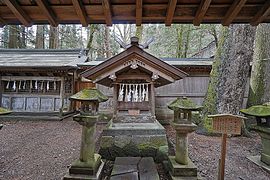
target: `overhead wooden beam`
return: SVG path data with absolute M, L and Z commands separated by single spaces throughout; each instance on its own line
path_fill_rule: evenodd
M 17 2 L 16 0 L 4 0 L 5 3 L 8 7 L 14 14 L 19 20 L 22 24 L 26 26 L 30 26 L 31 24 L 31 19 L 24 11 Z
M 259 23 L 263 22 L 264 19 L 267 18 L 267 17 L 270 13 L 270 1 L 268 0 L 267 0 L 260 10 L 259 10 L 251 21 L 250 24 L 254 26 L 258 25 Z
M 195 19 L 194 17 L 193 23 L 195 26 L 199 26 L 201 23 L 209 7 L 212 0 L 202 0 L 196 12 Z
M 166 14 L 165 23 L 166 26 L 170 26 L 172 22 L 174 15 L 175 10 L 177 2 L 177 0 L 169 0 L 169 1 Z
M 88 25 L 88 19 L 87 14 L 81 0 L 72 0 L 73 6 L 74 7 L 77 14 L 82 25 L 82 26 L 87 27 Z
M 142 6 L 143 0 L 136 0 L 136 26 L 141 26 L 142 22 Z
M 234 0 L 232 5 L 230 7 L 221 23 L 221 24 L 225 26 L 229 26 L 238 14 L 242 8 L 245 4 L 247 0 Z
M 110 0 L 102 0 L 102 4 L 105 18 L 105 23 L 106 21 L 107 26 L 112 26 L 112 12 L 111 5 L 109 1 Z
M 47 17 L 50 24 L 55 27 L 58 26 L 58 21 L 57 23 L 56 17 L 53 11 L 50 7 L 47 1 L 45 0 L 35 0 L 41 11 L 43 11 L 43 12 L 46 16 Z

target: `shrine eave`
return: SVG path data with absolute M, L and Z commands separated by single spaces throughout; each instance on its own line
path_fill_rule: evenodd
M 50 0 L 46 1 L 38 0 L 33 1 L 27 0 L 4 0 L 0 2 L 0 26 L 11 24 L 22 24 L 26 26 L 30 26 L 33 24 L 49 24 L 53 26 L 57 26 L 60 24 L 81 24 L 85 27 L 90 24 L 106 24 L 110 27 L 112 24 L 127 23 L 133 23 L 139 26 L 145 23 L 161 23 L 169 26 L 172 24 L 187 23 L 191 23 L 197 26 L 203 23 L 218 23 L 227 26 L 233 23 L 248 23 L 252 25 L 257 25 L 260 23 L 270 23 L 270 0 L 183 0 L 179 1 L 175 0 L 92 0 L 84 0 L 80 1 L 76 0 L 60 0 L 62 1 Z
M 115 74 L 120 71 L 127 68 L 132 68 L 133 65 L 136 68 L 140 68 L 153 74 L 150 75 L 155 75 L 160 76 L 160 85 L 156 85 L 159 86 L 164 85 L 175 81 L 183 78 L 189 74 L 175 67 L 168 64 L 160 59 L 157 58 L 146 52 L 137 45 L 132 45 L 132 46 L 115 56 L 110 58 L 95 66 L 82 72 L 81 76 L 91 80 L 95 82 L 99 82 L 104 85 L 108 86 L 108 77 Z M 106 84 L 104 80 L 104 79 L 107 79 Z

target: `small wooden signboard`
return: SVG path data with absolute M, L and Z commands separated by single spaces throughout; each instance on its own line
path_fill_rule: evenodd
M 230 134 L 240 135 L 241 133 L 241 127 L 242 121 L 245 117 L 238 116 L 236 115 L 225 114 L 221 114 L 219 115 L 210 115 L 209 117 L 213 118 L 213 130 L 215 133 Z
M 227 134 L 241 135 L 241 127 L 243 119 L 247 119 L 245 117 L 236 115 L 228 114 L 218 114 L 216 115 L 210 115 L 207 117 L 212 118 L 213 121 L 212 126 L 214 132 L 217 133 L 221 133 L 222 135 L 222 141 L 221 154 L 221 158 L 219 162 L 219 167 L 218 180 L 224 180 L 225 167 L 226 147 L 226 142 Z

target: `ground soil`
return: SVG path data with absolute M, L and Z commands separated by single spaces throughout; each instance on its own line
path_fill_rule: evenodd
M 35 180 L 60 179 L 66 174 L 69 166 L 79 155 L 81 132 L 81 126 L 70 119 L 62 121 L 1 121 L 5 125 L 0 131 L 0 179 L 6 180 L 13 179 L 18 179 L 22 180 L 27 179 Z M 246 157 L 252 155 L 257 155 L 261 152 L 260 138 L 255 133 L 253 138 L 237 137 L 228 138 L 228 149 L 226 164 L 226 174 L 225 179 L 264 180 L 270 179 L 270 174 L 265 171 L 248 160 Z M 217 175 L 217 165 L 220 152 L 220 137 L 214 137 L 199 135 L 194 133 L 189 136 L 189 142 L 190 156 L 192 160 L 198 168 L 199 173 L 203 179 L 216 179 Z M 165 126 L 170 144 L 170 153 L 173 154 L 175 141 L 175 133 L 171 126 Z M 162 167 L 159 163 L 158 168 L 161 178 L 165 180 L 168 179 Z M 105 125 L 97 125 L 97 142 Z M 107 168 L 104 174 L 104 178 L 109 173 L 112 166 L 112 161 L 105 164 Z

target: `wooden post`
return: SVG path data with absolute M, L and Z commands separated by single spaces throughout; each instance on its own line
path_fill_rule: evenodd
M 114 103 L 113 112 L 114 117 L 117 113 L 118 105 L 118 95 L 117 88 L 117 84 L 113 84 L 113 105 Z
M 155 115 L 155 95 L 154 82 L 151 82 L 150 87 L 151 85 L 151 93 L 150 91 L 151 95 L 151 113 L 154 117 Z
M 2 81 L 2 74 L 0 77 L 0 107 L 2 107 L 2 95 L 4 87 L 4 83 Z
M 61 115 L 60 113 L 61 116 L 63 112 L 64 98 L 64 77 L 61 77 L 60 92 L 59 96 L 60 94 L 60 111 Z
M 227 135 L 228 134 L 224 133 L 222 135 L 222 140 L 221 155 L 221 159 L 219 165 L 220 165 L 219 170 L 218 180 L 224 180 L 225 172 L 225 166 L 226 150 L 226 145 Z

